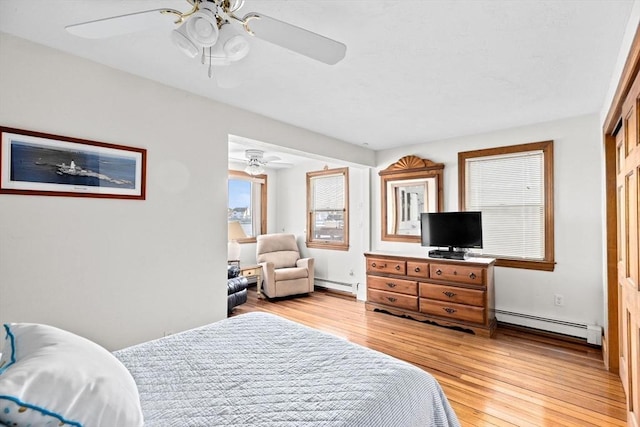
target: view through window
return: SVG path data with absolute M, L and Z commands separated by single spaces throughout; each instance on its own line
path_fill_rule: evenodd
M 238 221 L 247 237 L 247 241 L 255 240 L 255 237 L 260 234 L 264 234 L 266 227 L 266 175 L 251 176 L 243 172 L 235 171 L 230 171 L 228 181 L 228 221 Z

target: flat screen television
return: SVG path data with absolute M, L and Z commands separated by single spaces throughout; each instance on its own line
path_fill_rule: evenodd
M 445 250 L 436 249 L 429 252 L 431 257 L 462 259 L 466 258 L 466 249 L 473 248 L 482 248 L 483 243 L 482 238 L 482 219 L 481 212 L 477 211 L 466 211 L 462 212 L 453 212 L 421 213 L 421 242 L 422 246 L 442 248 L 449 248 Z

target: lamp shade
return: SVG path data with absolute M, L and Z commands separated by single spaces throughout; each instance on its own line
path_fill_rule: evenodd
M 246 238 L 247 237 L 241 225 L 238 221 L 229 221 L 228 224 L 228 261 L 236 260 L 240 260 L 241 246 L 238 242 L 238 239 Z
M 230 221 L 228 224 L 228 240 L 237 240 L 242 239 L 247 237 L 247 236 L 242 227 L 239 221 Z

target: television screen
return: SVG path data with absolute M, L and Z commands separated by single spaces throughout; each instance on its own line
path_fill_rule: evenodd
M 457 248 L 482 248 L 482 227 L 481 212 L 471 211 L 455 212 L 421 213 L 421 240 L 422 246 Z

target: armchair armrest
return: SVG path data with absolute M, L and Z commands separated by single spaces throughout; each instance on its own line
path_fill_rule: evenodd
M 263 262 L 258 264 L 262 267 L 262 282 L 263 280 L 262 288 L 267 296 L 271 295 L 275 295 L 275 264 L 272 262 Z
M 309 282 L 309 292 L 314 292 L 314 265 L 315 261 L 314 258 L 302 258 L 297 260 L 296 265 L 298 267 L 307 268 L 308 272 Z
M 232 265 L 228 265 L 228 279 L 234 278 L 238 277 L 240 273 L 240 269 L 238 266 Z

